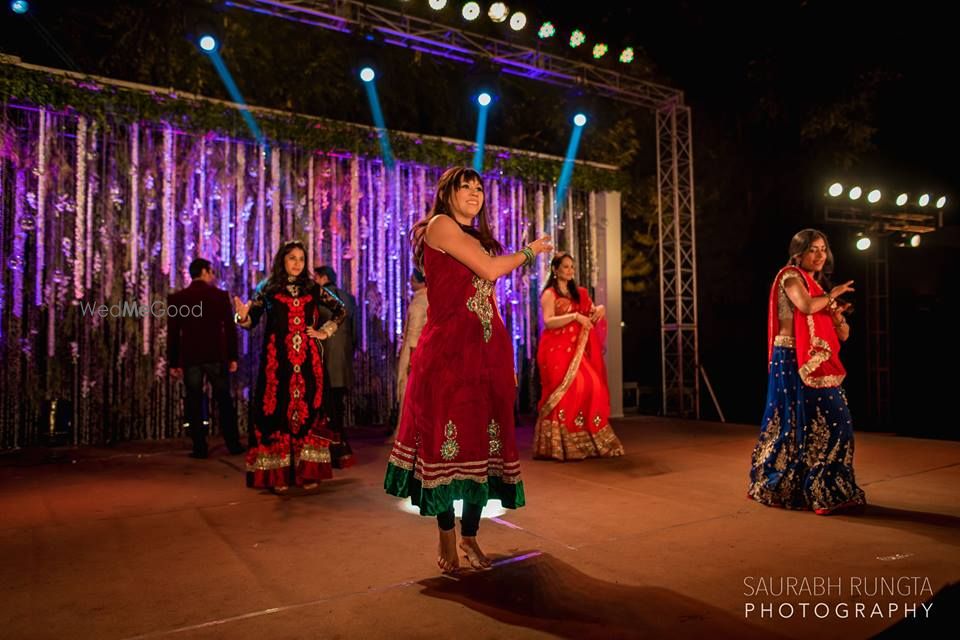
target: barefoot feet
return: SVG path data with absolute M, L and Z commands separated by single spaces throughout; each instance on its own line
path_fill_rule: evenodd
M 492 561 L 486 556 L 478 545 L 476 537 L 472 536 L 463 536 L 459 545 L 460 550 L 465 554 L 467 560 L 474 569 L 485 569 L 492 566 Z
M 459 558 L 457 548 L 456 529 L 445 531 L 439 528 L 438 566 L 443 573 L 451 573 L 457 571 L 460 567 Z

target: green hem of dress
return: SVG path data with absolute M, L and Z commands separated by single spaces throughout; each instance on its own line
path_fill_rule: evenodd
M 448 511 L 456 500 L 462 500 L 467 503 L 485 505 L 489 499 L 498 499 L 504 508 L 515 509 L 525 505 L 523 482 L 506 483 L 498 476 L 488 476 L 486 482 L 460 479 L 432 488 L 424 488 L 412 471 L 388 463 L 384 484 L 385 493 L 401 498 L 410 497 L 413 504 L 417 506 L 422 516 L 435 516 Z

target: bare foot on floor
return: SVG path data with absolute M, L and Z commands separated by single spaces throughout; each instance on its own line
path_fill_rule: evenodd
M 447 573 L 451 573 L 456 571 L 460 568 L 460 564 L 457 549 L 456 530 L 452 529 L 448 531 L 439 530 L 438 560 L 437 563 L 442 572 Z
M 458 547 L 466 554 L 466 558 L 470 564 L 475 569 L 484 569 L 492 566 L 492 562 L 483 552 L 479 546 L 475 537 L 463 536 Z

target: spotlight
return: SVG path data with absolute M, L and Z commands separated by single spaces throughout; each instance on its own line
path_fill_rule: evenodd
M 578 30 L 574 30 L 571 35 L 569 41 L 569 46 L 572 48 L 576 48 L 583 44 L 586 39 L 585 35 L 582 31 Z
M 501 2 L 495 2 L 490 7 L 488 11 L 488 15 L 493 22 L 497 23 L 501 23 L 505 21 L 509 13 L 509 10 L 505 3 Z
M 593 47 L 592 56 L 593 54 L 594 59 L 598 59 L 604 56 L 608 50 L 608 46 L 603 43 L 599 43 Z
M 861 233 L 858 233 L 858 238 L 856 242 L 856 248 L 860 251 L 865 251 L 870 248 L 871 244 L 871 239 Z
M 527 19 L 526 15 L 522 12 L 517 11 L 513 14 L 510 19 L 510 27 L 515 31 L 519 31 L 523 29 L 526 25 Z
M 631 63 L 634 59 L 635 55 L 633 47 L 626 47 L 620 55 L 619 60 L 622 63 L 627 64 Z
M 837 197 L 841 195 L 843 191 L 843 187 L 841 183 L 837 182 L 831 185 L 828 190 L 829 195 L 833 197 Z
M 213 36 L 208 34 L 202 36 L 199 40 L 199 45 L 202 50 L 206 52 L 212 52 L 217 49 L 218 45 L 218 40 Z
M 944 207 L 946 203 L 946 198 L 945 196 L 941 196 L 936 202 L 936 207 L 939 209 L 945 208 Z
M 852 200 L 856 200 L 860 198 L 862 194 L 862 188 L 858 186 L 854 186 L 849 192 L 849 198 Z
M 930 196 L 927 194 L 922 194 L 918 200 L 918 202 L 919 206 L 924 207 L 928 205 L 930 201 Z
M 921 238 L 920 234 L 915 234 L 910 237 L 909 241 L 909 245 L 914 248 L 919 247 L 921 242 Z
M 478 104 L 484 107 L 488 106 L 491 102 L 492 98 L 490 94 L 486 92 L 483 92 L 478 95 L 477 100 Z
M 875 190 L 870 191 L 867 197 L 867 199 L 871 204 L 876 203 L 881 199 L 881 191 L 877 189 L 873 189 Z
M 429 0 L 429 5 L 433 10 L 438 11 L 442 10 L 447 4 L 447 0 Z
M 899 206 L 904 206 L 908 201 L 908 195 L 905 193 L 901 193 L 897 198 L 895 203 Z
M 29 9 L 29 3 L 25 0 L 14 0 L 10 2 L 10 7 L 13 13 L 21 15 L 27 13 Z
M 468 21 L 474 21 L 480 14 L 481 10 L 480 5 L 476 2 L 468 2 L 463 7 L 461 12 L 464 19 Z
M 583 127 L 587 121 L 587 117 L 582 113 L 577 113 L 573 119 L 574 124 L 578 127 Z
M 372 82 L 375 77 L 375 71 L 370 67 L 364 67 L 360 72 L 360 77 L 363 82 Z
M 556 30 L 554 26 L 551 22 L 547 21 L 542 24 L 538 32 L 539 38 L 544 39 L 549 38 L 555 35 Z

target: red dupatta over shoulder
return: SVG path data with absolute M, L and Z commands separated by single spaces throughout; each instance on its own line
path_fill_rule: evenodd
M 814 314 L 805 314 L 793 307 L 794 336 L 800 377 L 804 384 L 810 387 L 819 388 L 839 386 L 844 380 L 846 372 L 839 358 L 840 343 L 828 307 Z M 786 281 L 795 277 L 801 278 L 811 296 L 815 297 L 825 295 L 824 289 L 806 272 L 796 267 L 789 266 L 782 269 L 777 275 L 770 292 L 768 311 L 768 367 L 771 360 L 775 337 L 779 334 L 778 296 Z

